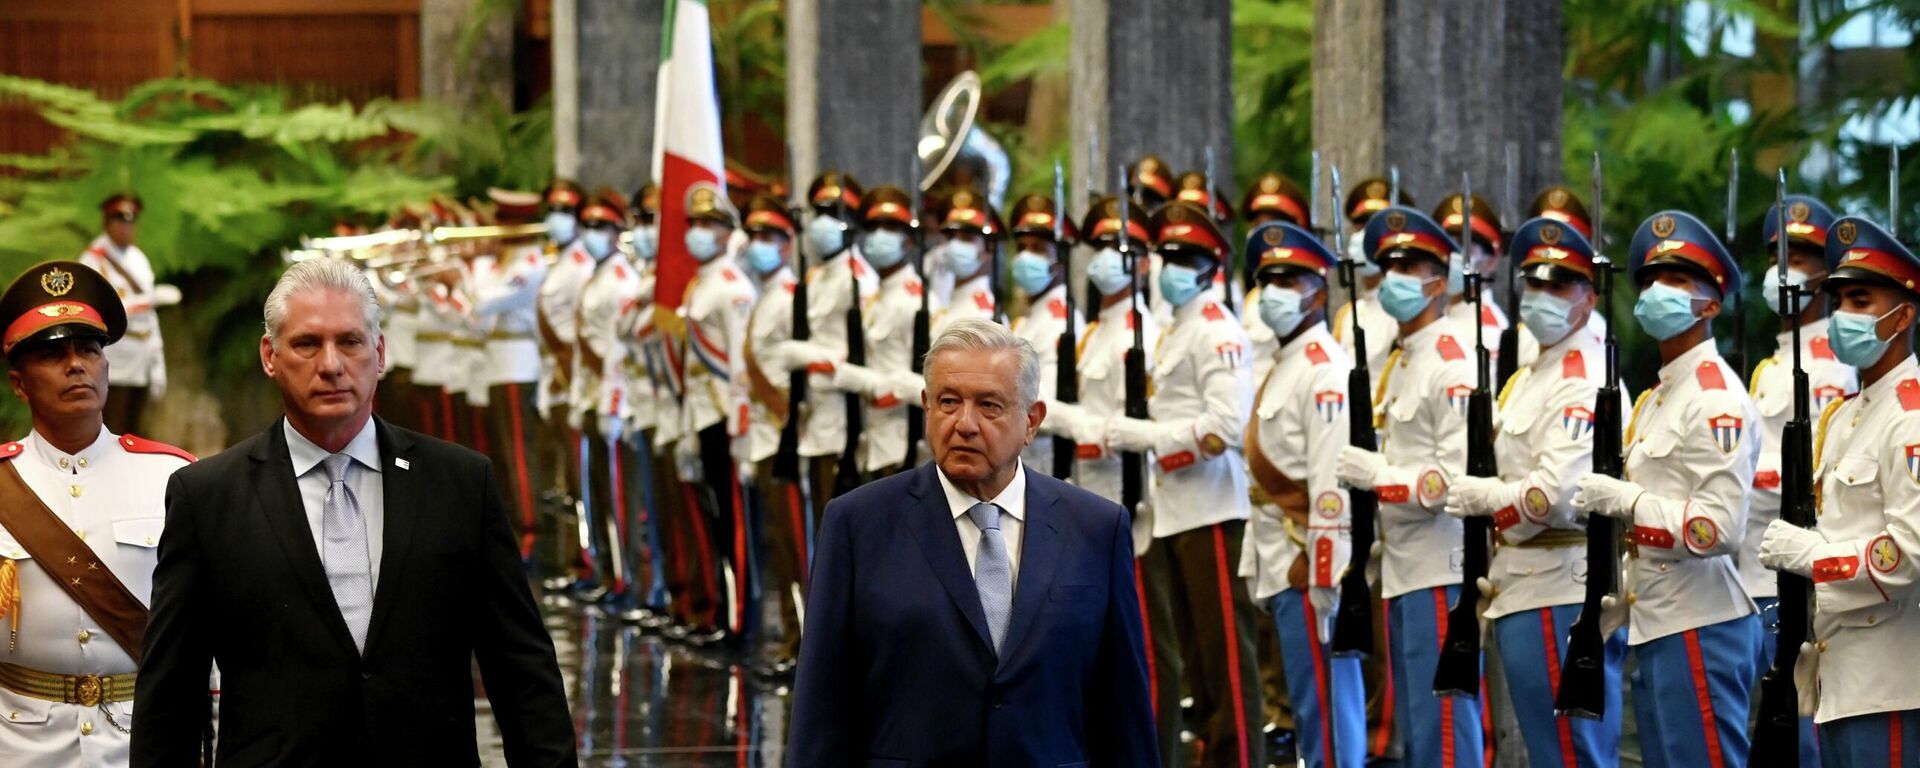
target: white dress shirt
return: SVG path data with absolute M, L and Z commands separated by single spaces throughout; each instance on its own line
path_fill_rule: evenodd
M 346 472 L 346 481 L 360 507 L 365 522 L 371 569 L 371 584 L 377 588 L 383 550 L 384 510 L 384 488 L 374 420 L 369 418 L 361 430 L 341 451 L 353 459 Z M 324 505 L 330 481 L 321 463 L 332 454 L 301 435 L 283 418 L 283 428 L 305 515 L 313 537 L 316 553 L 324 552 L 323 523 Z
M 1023 463 L 1018 465 L 1012 481 L 993 499 L 984 500 L 1001 508 L 1000 527 L 1008 555 L 1013 584 L 1017 589 L 1024 527 L 1026 477 Z M 976 527 L 968 513 L 974 505 L 983 501 L 957 489 L 943 471 L 936 466 L 936 473 L 954 519 L 958 534 L 970 571 L 977 574 L 977 556 L 983 531 Z

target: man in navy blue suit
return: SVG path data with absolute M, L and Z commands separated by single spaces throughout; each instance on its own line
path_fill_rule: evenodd
M 1127 515 L 1115 503 L 1022 466 L 1019 458 L 1046 414 L 1037 396 L 1041 365 L 1032 346 L 991 321 L 963 319 L 945 330 L 928 352 L 923 402 L 933 463 L 867 485 L 829 504 L 818 535 L 794 703 L 789 764 L 798 768 L 867 766 L 1158 766 Z

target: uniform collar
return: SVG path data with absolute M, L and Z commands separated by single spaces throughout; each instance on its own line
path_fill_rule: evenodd
M 1028 311 L 1030 317 L 1037 320 L 1048 317 L 1051 311 L 1048 307 L 1053 301 L 1058 300 L 1064 301 L 1066 286 L 1062 283 L 1044 292 L 1030 301 Z
M 906 283 L 912 280 L 917 280 L 918 276 L 910 266 L 908 267 L 899 269 L 885 276 L 881 280 L 881 284 L 886 287 L 895 287 Z
M 977 499 L 957 489 L 936 464 L 936 474 L 953 518 L 957 520 L 968 513 L 973 506 L 983 501 L 996 505 L 1006 514 L 1024 522 L 1027 479 L 1024 468 L 1024 462 L 1020 462 L 1011 481 L 995 498 L 986 500 Z
M 970 292 L 990 292 L 990 274 L 985 274 L 956 284 L 953 290 L 954 296 L 960 296 Z
M 69 454 L 59 450 L 35 431 L 31 431 L 24 441 L 28 454 L 34 456 L 48 467 L 65 472 L 73 473 L 94 467 L 116 445 L 116 436 L 103 425 L 94 441 L 77 453 Z
M 1132 302 L 1122 301 L 1115 304 L 1103 307 L 1100 312 L 1099 316 L 1102 321 L 1108 321 L 1123 322 L 1132 308 Z M 1145 298 L 1136 296 L 1143 315 L 1150 313 L 1150 309 Z
M 1442 335 L 1453 335 L 1464 349 L 1473 343 L 1472 337 L 1460 338 L 1460 334 L 1456 333 L 1456 321 L 1449 315 L 1443 314 L 1441 317 L 1402 339 L 1400 345 L 1402 349 L 1417 350 L 1431 346 Z
M 1900 383 L 1906 380 L 1920 376 L 1920 364 L 1910 352 L 1901 363 L 1872 384 L 1864 388 L 1860 393 L 1861 399 L 1867 403 L 1873 403 L 1879 398 L 1894 394 Z
M 1661 385 L 1671 384 L 1675 379 L 1689 374 L 1708 358 L 1718 358 L 1716 343 L 1712 337 L 1708 337 L 1659 369 L 1658 376 Z
M 1599 340 L 1595 327 L 1595 321 L 1598 317 L 1597 313 L 1589 316 L 1588 324 L 1570 333 L 1567 337 L 1551 346 L 1542 349 L 1531 367 L 1534 371 L 1551 370 L 1569 353 L 1576 350 L 1586 351 L 1595 346 Z
M 1188 319 L 1201 312 L 1205 306 L 1215 303 L 1213 299 L 1205 289 L 1185 304 L 1174 309 L 1174 317 L 1176 321 Z
M 736 267 L 731 254 L 723 253 L 716 256 L 705 264 L 700 264 L 696 272 L 698 277 L 705 279 L 718 275 L 724 271 Z
M 760 285 L 764 288 L 769 288 L 795 282 L 794 274 L 791 267 L 783 264 L 780 268 L 760 279 Z
M 303 476 L 331 455 L 331 454 L 299 433 L 284 417 L 282 425 L 295 477 Z M 379 451 L 374 418 L 369 417 L 363 427 L 349 442 L 341 452 L 351 457 L 363 467 L 376 472 L 380 471 Z
M 1321 348 L 1325 349 L 1334 344 L 1331 334 L 1325 322 L 1318 322 L 1300 332 L 1298 336 L 1279 347 L 1276 353 L 1279 360 L 1293 360 L 1301 356 L 1309 344 L 1318 343 Z

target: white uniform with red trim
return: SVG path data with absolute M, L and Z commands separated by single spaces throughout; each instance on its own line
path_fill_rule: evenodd
M 1242 325 L 1250 340 L 1253 359 L 1253 380 L 1257 383 L 1267 381 L 1267 375 L 1274 367 L 1280 345 L 1277 335 L 1262 320 L 1258 311 L 1260 292 L 1257 288 L 1239 292 L 1243 299 L 1239 309 Z
M 1755 365 L 1749 390 L 1765 426 L 1759 462 L 1754 477 L 1749 516 L 1738 561 L 1739 571 L 1750 597 L 1767 598 L 1777 597 L 1777 573 L 1762 566 L 1757 557 L 1765 529 L 1779 514 L 1782 502 L 1780 487 L 1780 448 L 1784 426 L 1791 416 L 1794 397 L 1790 331 L 1780 333 L 1776 353 Z M 1810 416 L 1817 419 L 1830 402 L 1858 391 L 1857 371 L 1837 360 L 1830 347 L 1827 332 L 1828 319 L 1824 318 L 1801 326 L 1801 362 L 1809 378 Z
M 1394 340 L 1398 333 L 1397 323 L 1381 306 L 1378 299 L 1378 287 L 1364 290 L 1356 302 L 1342 302 L 1329 324 L 1330 331 L 1351 360 L 1355 355 L 1351 318 L 1354 304 L 1358 306 L 1361 327 L 1368 343 L 1368 360 L 1369 372 L 1376 385 L 1392 350 Z
M 867 420 L 862 435 L 861 469 L 870 472 L 904 463 L 907 451 L 906 434 L 908 405 L 918 405 L 925 377 L 912 371 L 913 331 L 925 286 L 910 267 L 902 267 L 881 279 L 878 293 L 868 301 L 863 311 L 867 348 L 866 365 L 858 367 L 842 364 L 836 367 L 834 382 L 838 388 L 863 395 Z M 918 456 L 924 459 L 930 454 L 923 447 Z
M 536 319 L 538 290 L 547 270 L 541 247 L 537 243 L 511 247 L 494 265 L 495 269 L 488 279 L 474 291 L 474 315 L 493 319 L 486 345 L 488 361 L 484 376 L 489 386 L 514 383 L 530 384 L 540 379 L 541 361 Z
M 103 428 L 92 444 L 73 455 L 60 451 L 36 433 L 0 447 L 0 461 L 11 462 L 32 492 L 90 548 L 100 568 L 110 571 L 143 605 L 151 603 L 152 575 L 164 523 L 164 495 L 169 476 L 193 458 L 179 449 L 131 436 L 116 436 Z M 0 661 L 44 673 L 68 675 L 126 675 L 135 672 L 134 660 L 53 579 L 4 527 L 0 527 L 0 560 L 16 572 L 20 605 L 0 619 Z M 133 701 L 102 703 L 95 707 L 46 701 L 0 687 L 0 754 L 7 765 L 58 768 L 125 766 L 129 762 L 130 735 L 121 730 L 133 728 Z M 10 643 L 7 634 L 17 624 L 18 638 Z
M 486 340 L 493 326 L 494 317 L 475 314 L 473 295 L 494 280 L 494 256 L 482 255 L 463 260 L 456 266 L 460 279 L 449 291 L 455 322 L 450 332 L 455 347 L 458 369 L 454 375 L 454 384 L 448 387 L 476 408 L 488 406 L 488 373 L 489 363 L 486 350 Z
M 1479 314 L 1485 341 L 1489 352 L 1490 370 L 1497 371 L 1498 367 L 1500 334 L 1510 325 L 1503 310 L 1493 298 L 1493 294 L 1489 292 Z M 1472 328 L 1471 323 L 1474 316 L 1474 304 L 1468 300 L 1450 305 L 1447 316 L 1470 335 Z M 1531 339 L 1531 335 L 1522 333 L 1521 346 Z M 1521 357 L 1521 365 L 1530 362 L 1530 357 L 1523 353 Z M 1469 335 L 1463 338 L 1470 347 L 1473 338 Z M 1495 381 L 1493 385 L 1498 386 L 1503 383 Z
M 1012 319 L 1011 332 L 1032 344 L 1040 359 L 1040 397 L 1051 401 L 1057 393 L 1059 350 L 1058 343 L 1069 322 L 1073 323 L 1076 341 L 1085 330 L 1084 314 L 1068 311 L 1065 282 L 1031 299 L 1026 316 Z M 1053 470 L 1053 440 L 1038 437 L 1022 451 L 1022 460 L 1037 471 L 1050 474 Z
M 386 270 L 366 269 L 365 274 L 383 311 L 381 331 L 386 347 L 386 359 L 382 377 L 395 368 L 411 370 L 416 366 L 416 331 L 419 309 L 419 299 L 410 280 L 395 285 L 385 279 Z
M 1079 349 L 1080 399 L 1075 405 L 1048 400 L 1048 414 L 1040 428 L 1040 436 L 1063 435 L 1075 440 L 1077 447 L 1073 484 L 1118 503 L 1121 499 L 1122 465 L 1118 452 L 1109 451 L 1104 444 L 1106 423 L 1112 416 L 1125 413 L 1125 357 L 1134 342 L 1131 302 L 1124 301 L 1102 308 L 1095 322 L 1086 327 Z M 1158 346 L 1159 330 L 1143 300 L 1140 305 L 1142 338 L 1147 370 L 1151 370 L 1153 350 Z M 1150 520 L 1144 516 L 1136 519 L 1133 532 L 1136 549 L 1143 551 L 1151 542 Z
M 1820 490 L 1817 532 L 1827 540 L 1812 551 L 1815 610 L 1813 621 L 1819 697 L 1814 719 L 1818 724 L 1856 715 L 1920 709 L 1920 667 L 1911 662 L 1915 639 L 1920 637 L 1920 573 L 1911 554 L 1920 550 L 1920 365 L 1912 355 L 1853 398 L 1847 398 L 1822 417 L 1815 483 Z
M 538 313 L 536 323 L 545 322 L 556 338 L 552 340 L 571 350 L 578 342 L 578 308 L 583 288 L 591 274 L 595 262 L 578 240 L 563 249 L 558 260 L 547 272 L 539 286 L 536 304 Z M 551 413 L 553 408 L 567 403 L 568 393 L 563 384 L 571 379 L 572 371 L 560 371 L 556 350 L 547 349 L 548 339 L 542 338 L 544 356 L 539 396 L 535 406 L 543 413 Z M 420 373 L 416 369 L 416 382 Z
M 997 304 L 988 275 L 983 275 L 958 283 L 953 289 L 950 301 L 943 307 L 938 308 L 931 322 L 931 338 L 936 339 L 947 326 L 960 319 L 976 319 L 993 320 Z
M 797 282 L 791 267 L 783 266 L 761 280 L 759 298 L 751 309 L 746 332 L 753 364 L 782 397 L 788 396 L 789 370 L 777 351 L 779 343 L 792 338 L 792 308 Z M 741 445 L 735 453 L 750 463 L 764 461 L 776 455 L 783 426 L 760 398 L 752 396 L 752 388 L 743 376 L 734 385 L 750 403 L 748 420 Z
M 741 427 L 748 419 L 747 404 L 731 383 L 745 375 L 741 355 L 749 316 L 756 298 L 754 285 L 729 256 L 722 255 L 700 266 L 688 286 L 680 311 L 685 327 L 685 397 L 682 410 L 683 438 L 718 423 L 727 423 L 729 435 L 739 437 Z
M 458 322 L 447 305 L 450 294 L 443 285 L 421 278 L 408 278 L 414 290 L 420 297 L 420 309 L 416 317 L 416 364 L 413 383 L 424 386 L 443 387 L 453 382 L 459 355 L 453 343 L 453 331 Z M 439 403 L 432 405 L 438 410 Z
M 580 352 L 576 357 L 575 373 L 570 399 L 571 407 L 584 416 L 589 412 L 604 418 L 624 418 L 629 399 L 627 356 L 630 348 L 621 332 L 623 317 L 635 310 L 640 302 L 641 277 L 622 252 L 615 250 L 598 263 L 583 289 L 578 310 L 579 318 L 577 332 Z M 595 367 L 590 357 L 597 357 L 599 365 Z
M 1626 570 L 1629 610 L 1629 643 L 1633 645 L 1756 613 L 1733 563 L 1745 530 L 1748 498 L 1763 439 L 1754 429 L 1760 415 L 1738 378 L 1708 339 L 1661 367 L 1657 386 L 1640 396 L 1628 429 L 1625 464 L 1627 478 L 1645 490 L 1632 504 L 1632 556 Z
M 137 245 L 129 244 L 123 251 L 103 233 L 95 238 L 78 260 L 106 277 L 125 305 L 127 322 L 125 334 L 121 340 L 105 348 L 110 385 L 165 389 L 166 371 L 162 337 L 154 303 L 155 276 L 149 259 Z
M 1270 500 L 1256 505 L 1246 531 L 1238 573 L 1249 580 L 1252 596 L 1261 603 L 1290 587 L 1287 573 L 1297 557 L 1310 551 L 1307 587 L 1336 588 L 1351 551 L 1349 492 L 1336 481 L 1335 469 L 1340 448 L 1349 443 L 1350 431 L 1346 400 L 1347 378 L 1352 366 L 1324 323 L 1316 323 L 1279 348 L 1256 401 L 1252 431 L 1262 456 L 1283 475 L 1304 487 L 1309 515 L 1306 530 L 1291 530 L 1281 507 Z
M 1391 598 L 1419 590 L 1458 585 L 1461 579 L 1463 522 L 1443 513 L 1448 489 L 1465 470 L 1468 399 L 1476 384 L 1471 331 L 1444 317 L 1401 339 L 1401 350 L 1377 376 L 1376 417 L 1385 465 L 1375 477 L 1382 543 L 1381 580 L 1383 598 Z
M 810 342 L 836 360 L 845 360 L 848 345 L 847 316 L 855 289 L 849 281 L 857 281 L 857 292 L 863 303 L 878 290 L 878 277 L 856 248 L 849 247 L 847 252 L 811 269 L 808 275 L 808 310 Z M 804 457 L 839 455 L 845 450 L 847 422 L 844 391 L 835 385 L 832 373 L 821 371 L 809 376 L 799 452 Z
M 1151 510 L 1152 536 L 1162 538 L 1224 522 L 1249 518 L 1251 511 L 1248 494 L 1249 481 L 1241 447 L 1252 403 L 1250 344 L 1236 317 L 1204 294 L 1173 310 L 1173 323 L 1160 338 L 1150 367 L 1149 406 L 1153 426 Z
M 1502 485 L 1490 492 L 1488 502 L 1502 545 L 1495 550 L 1488 575 L 1495 588 L 1486 619 L 1537 609 L 1583 602 L 1587 569 L 1584 519 L 1570 505 L 1580 477 L 1592 469 L 1594 408 L 1604 374 L 1604 342 L 1590 324 L 1542 351 L 1532 365 L 1520 368 L 1502 394 L 1495 418 L 1496 452 Z

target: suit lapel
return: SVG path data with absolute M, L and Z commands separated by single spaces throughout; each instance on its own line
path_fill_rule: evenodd
M 1003 642 L 1002 669 L 1007 666 L 1004 660 L 1012 658 L 1035 623 L 1037 614 L 1047 599 L 1063 540 L 1055 523 L 1054 505 L 1059 499 L 1057 491 L 1035 472 L 1029 471 L 1027 475 L 1026 506 L 1018 582 L 1006 637 Z
M 316 612 L 334 639 L 350 651 L 354 651 L 353 641 L 326 578 L 294 473 L 284 432 L 284 421 L 276 421 L 250 456 L 253 461 L 253 484 L 258 504 L 289 562 L 296 579 L 315 604 Z
M 399 584 L 404 573 L 417 517 L 414 511 L 421 508 L 421 484 L 412 468 L 414 441 L 375 416 L 382 473 L 384 519 L 382 533 L 383 551 L 367 638 L 367 650 L 373 649 L 391 615 Z
M 935 473 L 934 465 L 930 463 L 919 467 L 911 493 L 919 502 L 912 510 L 909 527 L 936 578 L 967 619 L 982 646 L 991 651 L 992 645 L 976 584 L 967 564 L 952 514 Z

